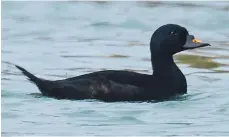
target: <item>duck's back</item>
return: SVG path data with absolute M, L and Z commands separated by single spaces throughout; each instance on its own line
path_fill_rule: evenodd
M 110 80 L 116 82 L 120 84 L 127 84 L 139 87 L 143 87 L 148 85 L 148 84 L 152 83 L 152 75 L 143 74 L 134 72 L 127 71 L 113 70 L 107 70 L 105 71 L 100 71 L 87 74 L 82 75 L 75 77 L 65 79 L 59 81 L 67 81 L 76 82 L 81 79 L 98 79 L 102 78 L 108 80 Z

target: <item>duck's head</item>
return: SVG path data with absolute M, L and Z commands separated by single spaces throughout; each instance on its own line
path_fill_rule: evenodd
M 185 50 L 198 48 L 201 47 L 210 46 L 210 44 L 201 42 L 200 40 L 195 38 L 194 36 L 189 34 L 187 30 L 183 27 L 175 24 L 167 24 L 158 28 L 153 34 L 151 38 L 150 47 L 151 52 L 152 56 L 162 55 L 167 56 L 171 56 L 177 53 Z

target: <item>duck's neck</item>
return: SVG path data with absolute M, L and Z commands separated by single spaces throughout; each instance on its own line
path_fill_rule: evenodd
M 172 57 L 164 56 L 162 57 L 150 57 L 152 58 L 153 74 L 154 81 L 157 85 L 155 86 L 159 86 L 158 88 L 169 90 L 172 92 L 165 92 L 170 94 L 179 93 L 186 93 L 187 91 L 187 84 L 186 79 L 184 75 L 175 63 Z M 161 85 L 166 86 L 164 87 L 160 87 Z M 163 83 L 165 84 L 160 84 Z
M 164 55 L 157 56 L 153 55 L 155 56 L 151 56 L 151 58 L 153 69 L 153 76 L 152 74 L 153 81 L 152 85 L 155 89 L 159 89 L 160 91 L 159 96 L 168 96 L 168 97 L 173 95 L 186 93 L 187 91 L 187 84 L 186 79 L 184 75 L 180 70 L 173 60 L 172 56 L 162 56 Z
M 152 65 L 153 69 L 153 75 L 156 76 L 162 77 L 166 77 L 170 76 L 175 73 L 181 73 L 181 72 L 177 66 L 174 62 L 173 57 L 171 56 L 161 56 L 159 57 L 151 56 Z

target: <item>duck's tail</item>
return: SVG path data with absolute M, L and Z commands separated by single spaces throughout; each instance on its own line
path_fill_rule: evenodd
M 51 81 L 42 79 L 37 77 L 29 72 L 23 68 L 17 65 L 14 66 L 17 67 L 26 77 L 27 75 L 28 80 L 33 83 L 38 87 L 42 94 L 48 94 L 49 90 L 48 86 L 49 87 L 51 83 Z
M 41 79 L 32 74 L 23 68 L 17 65 L 14 66 L 17 67 L 20 71 L 21 69 L 21 71 L 24 75 L 28 77 L 28 80 L 37 85 L 39 85 L 39 84 L 41 81 Z
M 56 86 L 58 89 L 59 84 L 58 86 L 58 82 L 56 85 L 54 81 L 47 80 L 36 77 L 36 76 L 29 72 L 25 69 L 17 65 L 14 66 L 17 67 L 26 77 L 27 75 L 28 80 L 36 85 L 40 91 L 43 95 L 49 95 L 51 92 L 56 91 L 52 89 L 54 88 L 55 89 Z

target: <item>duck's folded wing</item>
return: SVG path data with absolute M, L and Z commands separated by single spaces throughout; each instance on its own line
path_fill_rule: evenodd
M 84 99 L 96 99 L 108 102 L 121 101 L 141 101 L 146 100 L 147 96 L 143 94 L 144 90 L 144 89 L 139 87 L 127 84 L 122 84 L 109 80 L 105 78 L 98 78 L 94 79 L 81 79 L 73 81 L 56 81 L 46 85 L 48 86 L 42 91 L 43 95 L 61 99 L 77 99 L 75 100 Z
M 125 84 L 120 84 L 120 83 L 109 80 L 104 80 L 97 83 L 97 85 L 95 87 L 96 94 L 94 94 L 94 98 L 97 99 L 109 102 L 118 101 L 141 101 L 148 100 L 148 96 L 145 94 L 143 93 L 146 93 L 145 89 L 141 87 L 133 86 L 135 85 Z

